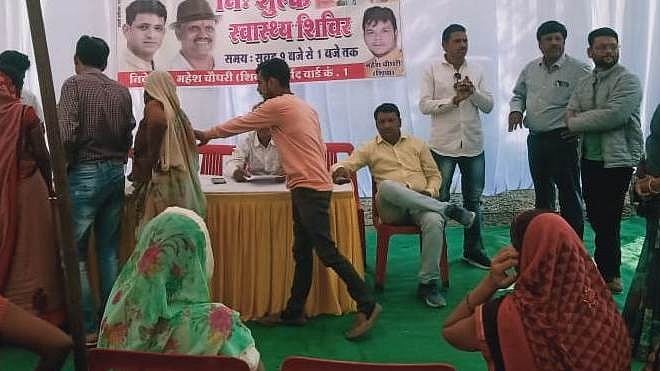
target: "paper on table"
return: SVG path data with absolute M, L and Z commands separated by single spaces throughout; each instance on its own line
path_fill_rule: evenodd
M 251 175 L 245 179 L 249 182 L 260 182 L 275 183 L 284 182 L 285 180 L 285 176 L 283 175 Z

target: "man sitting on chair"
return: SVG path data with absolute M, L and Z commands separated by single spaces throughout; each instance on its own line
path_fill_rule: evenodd
M 414 223 L 420 227 L 422 236 L 421 264 L 419 274 L 418 297 L 431 307 L 442 307 L 446 305 L 446 301 L 439 291 L 438 282 L 440 276 L 439 263 L 443 247 L 445 222 L 447 218 L 453 219 L 468 228 L 474 220 L 475 214 L 455 204 L 441 202 L 436 199 L 441 181 L 441 175 L 431 155 L 429 147 L 424 141 L 401 132 L 401 121 L 398 107 L 390 103 L 385 103 L 377 107 L 374 114 L 378 136 L 355 150 L 349 158 L 332 166 L 333 180 L 337 184 L 347 182 L 351 173 L 367 165 L 378 186 L 376 201 L 381 221 L 390 224 L 407 224 Z
M 262 128 L 251 132 L 246 136 L 240 140 L 231 157 L 223 168 L 224 177 L 231 177 L 238 182 L 245 182 L 250 175 L 284 175 L 276 145 L 271 138 L 271 132 L 270 128 Z

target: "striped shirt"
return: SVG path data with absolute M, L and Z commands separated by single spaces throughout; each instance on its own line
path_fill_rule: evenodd
M 58 109 L 58 115 L 63 143 L 69 164 L 90 161 L 112 160 L 126 162 L 128 151 L 132 143 L 132 131 L 135 126 L 135 122 L 132 111 L 132 101 L 128 89 L 105 75 L 98 69 L 89 69 L 68 79 L 63 83 Z

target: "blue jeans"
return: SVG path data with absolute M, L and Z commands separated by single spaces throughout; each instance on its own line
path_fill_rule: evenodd
M 424 195 L 410 189 L 395 181 L 384 180 L 379 183 L 376 199 L 379 216 L 387 224 L 408 224 L 412 222 L 420 227 L 422 236 L 419 282 L 423 284 L 428 284 L 440 278 L 439 262 L 442 255 L 442 250 L 444 243 L 444 230 L 446 218 L 444 214 L 446 208 L 449 204 Z
M 124 166 L 123 162 L 107 161 L 85 162 L 73 166 L 69 171 L 68 177 L 72 204 L 72 219 L 74 238 L 76 242 L 81 275 L 81 298 L 84 317 L 84 328 L 87 333 L 95 333 L 98 328 L 99 313 L 102 311 L 117 276 L 118 262 L 117 256 L 120 234 L 121 213 L 124 196 Z M 100 288 L 100 310 L 94 310 L 86 263 L 88 254 L 89 237 L 92 226 L 94 226 L 95 238 L 95 245 L 98 259 Z
M 461 185 L 461 189 L 463 200 L 463 206 L 468 210 L 475 212 L 476 216 L 473 225 L 469 228 L 464 230 L 464 254 L 476 250 L 483 250 L 483 245 L 481 233 L 481 226 L 483 217 L 482 212 L 482 195 L 485 183 L 485 161 L 483 152 L 476 156 L 470 157 L 457 157 L 443 156 L 431 151 L 433 157 L 442 175 L 442 184 L 440 188 L 439 200 L 443 202 L 448 202 L 450 198 L 450 192 L 451 184 L 456 166 L 458 166 L 462 175 Z

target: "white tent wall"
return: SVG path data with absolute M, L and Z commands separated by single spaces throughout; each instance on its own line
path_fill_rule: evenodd
M 535 35 L 536 29 L 541 22 L 555 18 L 569 28 L 566 50 L 572 56 L 586 60 L 587 33 L 594 28 L 609 25 L 620 33 L 621 63 L 638 75 L 642 82 L 644 91 L 642 114 L 644 130 L 648 134 L 648 121 L 660 99 L 660 70 L 657 66 L 660 54 L 659 0 L 401 0 L 402 21 L 400 26 L 407 73 L 406 77 L 381 80 L 361 80 L 293 85 L 293 90 L 313 105 L 319 113 L 325 141 L 347 141 L 357 145 L 373 137 L 375 130 L 372 112 L 378 104 L 390 101 L 401 108 L 404 130 L 422 138 L 428 138 L 430 119 L 419 112 L 418 105 L 420 77 L 424 68 L 432 61 L 442 57 L 441 32 L 450 22 L 466 25 L 470 44 L 468 57 L 484 66 L 489 85 L 495 96 L 495 107 L 490 114 L 482 116 L 485 133 L 486 173 L 486 194 L 494 194 L 509 190 L 531 188 L 532 184 L 527 165 L 526 130 L 507 133 L 508 103 L 515 80 L 525 64 L 539 55 Z M 73 73 L 73 57 L 76 41 L 81 34 L 89 34 L 105 38 L 114 53 L 116 42 L 116 0 L 41 0 L 57 97 L 64 80 Z M 179 92 L 183 106 L 196 127 L 205 128 L 247 111 L 260 99 L 254 86 L 203 88 L 182 88 Z M 18 49 L 33 57 L 26 7 L 24 0 L 2 0 L 0 4 L 0 18 L 4 25 L 0 38 L 0 50 Z M 142 91 L 133 89 L 135 119 L 142 117 Z M 370 181 L 367 173 L 362 171 L 359 179 L 361 195 L 370 194 Z M 36 73 L 34 68 L 27 74 L 26 87 L 38 94 Z M 117 69 L 117 56 L 112 52 L 107 72 L 111 76 L 115 76 Z M 459 183 L 455 181 L 454 190 L 460 190 Z

